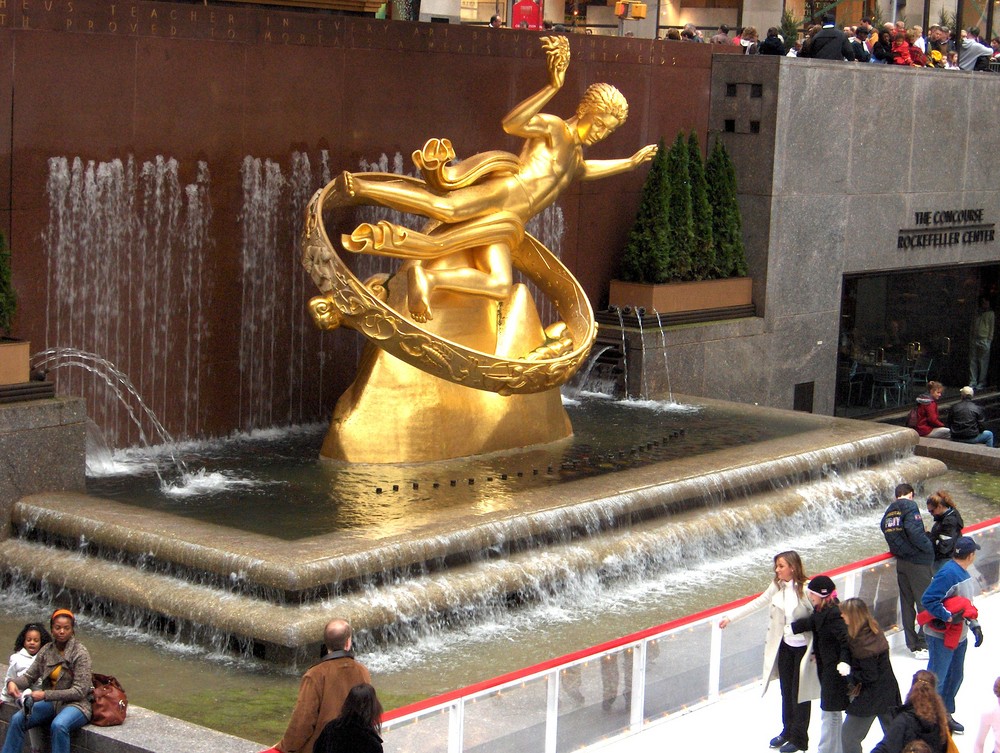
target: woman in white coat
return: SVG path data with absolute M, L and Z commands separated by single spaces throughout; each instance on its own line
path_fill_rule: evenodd
M 815 662 L 811 661 L 812 633 L 786 635 L 785 628 L 795 620 L 805 617 L 813 611 L 813 606 L 805 592 L 806 578 L 800 556 L 794 550 L 778 553 L 774 558 L 774 579 L 762 594 L 723 618 L 718 625 L 724 629 L 730 622 L 765 606 L 769 607 L 769 621 L 764 654 L 763 671 L 764 693 L 772 679 L 779 678 L 782 700 L 782 731 L 770 741 L 770 747 L 780 749 L 780 753 L 792 753 L 808 749 L 808 731 L 811 709 L 811 699 L 820 697 L 820 689 Z

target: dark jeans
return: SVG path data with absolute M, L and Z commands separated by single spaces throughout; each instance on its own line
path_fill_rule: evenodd
M 868 717 L 854 716 L 847 714 L 841 731 L 842 753 L 862 753 L 862 743 L 869 731 L 876 717 L 872 716 Z M 892 718 L 891 714 L 887 712 L 878 716 L 883 735 L 887 734 Z
M 807 647 L 790 647 L 783 640 L 779 647 L 777 660 L 782 703 L 782 719 L 783 727 L 781 735 L 789 742 L 794 744 L 801 750 L 808 749 L 808 729 L 811 712 L 811 702 L 798 702 L 800 664 Z
M 932 564 L 917 564 L 896 558 L 897 580 L 902 622 L 907 648 L 911 651 L 928 648 L 923 635 L 916 632 L 915 621 L 917 612 L 922 610 L 921 599 L 932 578 Z

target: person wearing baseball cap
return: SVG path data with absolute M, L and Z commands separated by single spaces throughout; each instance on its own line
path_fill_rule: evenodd
M 937 690 L 943 701 L 949 716 L 949 727 L 953 733 L 964 733 L 964 726 L 954 720 L 955 699 L 964 677 L 964 663 L 968 642 L 968 632 L 972 632 L 975 637 L 975 648 L 983 644 L 983 632 L 977 620 L 965 617 L 965 607 L 952 612 L 944 604 L 955 597 L 966 599 L 971 605 L 979 590 L 978 582 L 967 572 L 974 562 L 980 545 L 969 536 L 960 536 L 955 544 L 953 558 L 938 570 L 923 595 L 922 602 L 924 607 L 939 623 L 932 621 L 924 625 L 924 632 L 928 644 L 929 658 L 927 669 L 937 676 Z M 949 623 L 959 623 L 963 626 L 956 647 L 952 648 L 944 643 Z
M 842 750 L 841 731 L 844 713 L 849 704 L 847 677 L 850 673 L 851 656 L 848 641 L 847 627 L 840 612 L 836 589 L 833 580 L 825 575 L 816 575 L 808 583 L 805 591 L 814 608 L 812 613 L 794 621 L 784 629 L 787 635 L 811 632 L 813 636 L 813 650 L 820 686 L 821 726 L 818 749 L 820 753 L 838 753 Z
M 992 431 L 985 429 L 985 412 L 982 407 L 973 402 L 974 390 L 972 386 L 965 386 L 960 390 L 961 400 L 951 408 L 948 424 L 952 440 L 972 444 L 984 444 L 992 449 L 995 445 L 995 439 Z

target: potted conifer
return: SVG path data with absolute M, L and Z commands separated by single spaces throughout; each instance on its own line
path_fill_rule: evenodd
M 669 150 L 664 150 L 662 141 L 644 185 L 636 220 L 627 241 L 621 267 L 621 279 L 611 280 L 610 305 L 640 307 L 663 314 L 744 306 L 751 304 L 751 281 L 748 277 L 742 240 L 741 222 L 736 195 L 735 169 L 722 143 L 718 142 L 704 164 L 696 135 L 692 132 L 686 140 L 680 133 Z
M 0 386 L 25 383 L 29 381 L 30 343 L 9 337 L 17 307 L 17 298 L 12 281 L 11 255 L 6 246 L 4 236 L 0 232 Z

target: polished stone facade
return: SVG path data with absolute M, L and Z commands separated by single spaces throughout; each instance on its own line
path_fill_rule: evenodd
M 667 334 L 671 382 L 676 391 L 791 409 L 797 384 L 814 384 L 812 411 L 833 413 L 843 276 L 920 268 L 932 275 L 935 269 L 1000 261 L 1000 243 L 987 231 L 978 237 L 960 232 L 959 242 L 949 246 L 900 249 L 901 230 L 913 230 L 919 212 L 981 208 L 982 226 L 1000 222 L 1000 130 L 1000 76 L 782 58 L 721 58 L 713 60 L 712 108 L 709 130 L 724 142 L 736 165 L 748 260 L 758 318 L 670 329 Z M 945 312 L 955 301 L 927 301 Z M 656 348 L 658 336 L 647 337 L 646 348 Z
M 12 505 L 23 496 L 45 490 L 56 490 L 81 492 L 85 490 L 84 472 L 86 443 L 86 415 L 84 401 L 78 398 L 56 398 L 18 403 L 0 404 L 0 540 L 7 538 Z

